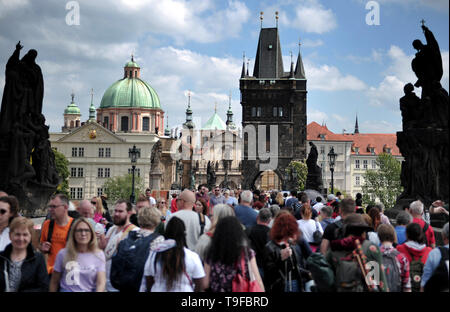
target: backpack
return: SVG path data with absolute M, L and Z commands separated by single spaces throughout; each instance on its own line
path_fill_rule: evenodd
M 320 245 L 322 240 L 322 231 L 321 233 L 318 227 L 318 223 L 319 222 L 315 221 L 316 229 L 313 234 L 313 244 L 316 245 Z
M 425 285 L 423 290 L 426 292 L 434 292 L 432 293 L 441 292 L 449 292 L 449 249 L 441 246 L 439 248 L 441 255 L 441 259 L 438 266 L 437 266 L 432 275 Z
M 334 231 L 334 239 L 340 239 L 344 238 L 345 232 L 344 224 L 342 219 L 341 219 L 337 221 L 332 224 L 335 224 L 337 228 Z
M 412 260 L 410 264 L 410 266 L 411 288 L 412 292 L 420 292 L 421 282 L 421 278 L 423 274 L 423 271 L 424 265 L 421 260 L 422 260 L 422 256 L 416 259 L 414 259 L 413 255 L 410 255 Z
M 401 274 L 400 269 L 397 262 L 397 256 L 400 252 L 396 250 L 392 250 L 389 252 L 383 252 L 382 257 L 383 264 L 385 268 L 385 274 L 389 291 L 390 292 L 402 292 L 401 281 Z
M 308 258 L 306 262 L 306 267 L 311 273 L 316 286 L 318 292 L 329 292 L 333 291 L 335 279 L 334 281 L 334 273 L 330 265 L 325 258 L 322 253 L 315 252 L 311 254 Z
M 51 242 L 53 232 L 55 223 L 55 219 L 51 219 L 49 225 L 47 237 L 47 242 Z M 66 238 L 66 242 L 68 241 L 69 235 L 75 220 L 75 218 L 72 218 L 71 223 L 68 230 Z
M 335 285 L 337 292 L 362 292 L 367 291 L 367 287 L 365 284 L 365 277 L 364 277 L 360 267 L 352 252 L 344 251 L 332 251 L 331 254 L 335 269 Z M 362 250 L 365 252 L 369 247 L 372 243 L 368 240 L 365 240 L 362 245 Z
M 150 251 L 150 244 L 160 234 L 155 232 L 150 235 L 145 237 L 137 231 L 130 231 L 127 238 L 126 238 L 119 243 L 116 253 L 113 255 L 112 260 L 110 278 L 112 286 L 122 292 L 139 292 L 140 287 L 144 271 L 144 267 Z

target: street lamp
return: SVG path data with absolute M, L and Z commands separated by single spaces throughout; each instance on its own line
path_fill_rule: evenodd
M 132 170 L 132 193 L 130 196 L 130 202 L 134 204 L 135 202 L 135 171 L 137 160 L 137 158 L 140 158 L 140 149 L 137 149 L 135 145 L 134 145 L 132 149 L 130 147 L 129 152 L 129 157 L 131 158 Z
M 334 151 L 334 147 L 333 146 L 328 154 L 329 162 L 329 163 L 331 174 L 331 193 L 334 194 L 334 178 L 333 176 L 335 163 L 337 155 Z

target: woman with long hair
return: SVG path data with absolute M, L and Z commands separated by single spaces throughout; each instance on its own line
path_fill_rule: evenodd
M 0 253 L 0 292 L 48 292 L 49 281 L 45 258 L 41 253 L 35 251 L 31 243 L 34 230 L 34 224 L 32 220 L 22 217 L 18 217 L 13 219 L 10 225 L 10 230 L 9 234 L 11 243 L 7 245 L 4 251 Z
M 91 200 L 91 204 L 93 205 L 95 209 L 94 216 L 93 218 L 95 222 L 103 224 L 106 227 L 109 223 L 111 227 L 113 222 L 108 210 L 104 208 L 102 198 L 100 197 L 93 197 Z
M 244 268 L 246 276 L 250 281 L 250 274 L 249 269 L 251 270 L 262 291 L 264 291 L 264 287 L 257 265 L 254 251 L 249 247 L 249 243 L 241 224 L 235 216 L 228 216 L 219 220 L 215 229 L 214 234 L 206 255 L 205 263 L 206 283 L 212 292 L 232 292 L 232 282 L 237 273 L 243 274 L 241 267 L 241 259 L 244 258 Z
M 65 248 L 61 249 L 57 255 L 53 272 L 50 283 L 50 292 L 57 292 L 58 290 L 62 292 L 105 292 L 106 278 L 105 267 L 106 263 L 104 253 L 98 248 L 96 236 L 94 229 L 88 219 L 82 217 L 75 220 L 69 235 L 68 241 Z
M 284 199 L 283 194 L 282 192 L 278 192 L 275 199 L 276 205 L 277 203 L 279 207 L 282 208 L 284 207 L 284 203 L 285 203 Z
M 229 216 L 236 216 L 233 208 L 227 204 L 218 204 L 214 206 L 213 213 L 211 219 L 211 226 L 208 232 L 205 233 L 200 236 L 194 250 L 200 257 L 203 262 L 205 259 L 207 250 L 210 244 L 216 228 L 218 222 L 223 218 Z
M 372 223 L 370 226 L 375 230 L 373 231 L 377 231 L 378 226 L 381 224 L 381 215 L 380 210 L 376 207 L 372 207 L 367 213 L 370 217 L 372 221 Z
M 171 214 L 171 212 L 167 205 L 167 200 L 163 198 L 157 202 L 157 207 L 161 213 L 163 217 L 167 220 Z
M 320 244 L 321 240 L 321 236 L 323 235 L 323 231 L 322 227 L 320 223 L 312 219 L 312 210 L 309 203 L 306 203 L 302 205 L 300 212 L 302 218 L 297 221 L 299 228 L 305 240 L 309 243 L 311 248 L 314 253 Z M 317 242 L 315 239 L 314 234 L 315 232 L 320 233 L 320 238 L 316 236 Z
M 146 279 L 146 287 L 147 291 L 156 292 L 184 292 L 203 291 L 204 287 L 205 273 L 199 256 L 194 252 L 187 248 L 185 234 L 186 229 L 183 221 L 177 217 L 172 217 L 169 221 L 165 230 L 165 235 L 166 240 L 152 248 L 144 272 Z
M 265 254 L 264 272 L 265 278 L 265 284 L 267 289 L 272 292 L 302 292 L 304 288 L 308 278 L 304 270 L 306 260 L 312 252 L 308 244 L 302 236 L 295 218 L 290 212 L 283 210 L 276 215 L 270 234 L 271 241 L 266 245 Z

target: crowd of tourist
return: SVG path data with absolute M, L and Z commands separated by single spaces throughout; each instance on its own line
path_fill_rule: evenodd
M 449 226 L 447 221 L 442 230 L 442 243 L 437 246 L 435 232 L 426 215 L 424 204 L 419 200 L 413 201 L 392 220 L 384 214 L 385 206 L 381 203 L 363 206 L 361 194 L 357 194 L 356 200 L 339 193 L 310 198 L 306 192 L 290 192 L 254 190 L 223 190 L 217 186 L 210 191 L 206 185 L 200 185 L 196 192 L 186 189 L 167 198 L 154 198 L 150 189 L 139 195 L 135 205 L 124 199 L 117 200 L 110 211 L 105 195 L 74 203 L 63 194 L 52 195 L 47 205 L 48 214 L 37 236 L 33 221 L 21 216 L 19 204 L 15 197 L 0 191 L 0 291 L 11 292 L 229 292 L 237 291 L 276 292 L 440 292 L 449 290 L 448 254 Z M 436 200 L 429 209 L 430 213 L 448 214 L 448 204 Z

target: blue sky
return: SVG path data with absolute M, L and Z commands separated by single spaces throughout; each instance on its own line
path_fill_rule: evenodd
M 162 109 L 168 113 L 170 128 L 184 123 L 188 89 L 193 93 L 191 103 L 196 124 L 204 124 L 213 113 L 216 102 L 219 114 L 225 121 L 229 94 L 231 90 L 235 122 L 241 123 L 241 107 L 239 101 L 239 81 L 243 50 L 250 61 L 250 74 L 252 74 L 260 26 L 260 11 L 264 12 L 263 27 L 275 27 L 275 11 L 279 12 L 279 32 L 286 72 L 290 65 L 290 50 L 297 59 L 299 37 L 308 85 L 308 121 L 325 122 L 329 129 L 337 133 L 353 131 L 357 113 L 361 132 L 392 133 L 401 129 L 401 119 L 398 102 L 405 83 L 417 81 L 409 65 L 415 52 L 411 44 L 414 39 L 424 39 L 419 20 L 424 19 L 438 40 L 444 63 L 444 76 L 441 82 L 445 89 L 449 90 L 449 5 L 447 0 L 379 0 L 380 25 L 366 25 L 367 8 L 365 0 L 343 0 L 337 1 L 315 0 L 254 1 L 232 0 L 130 0 L 76 1 L 80 9 L 80 25 L 67 25 L 65 16 L 73 10 L 66 10 L 66 0 L 0 0 L 0 65 L 2 71 L 18 40 L 24 45 L 24 53 L 31 48 L 37 49 L 39 54 L 37 61 L 42 69 L 45 83 L 44 112 L 51 131 L 60 131 L 63 121 L 63 111 L 70 101 L 70 94 L 74 89 L 75 99 L 82 112 L 82 119 L 87 120 L 90 101 L 90 89 L 94 88 L 94 104 L 98 107 L 104 92 L 113 83 L 122 78 L 124 65 L 133 53 L 141 69 L 141 77 L 159 93 Z M 0 76 L 0 86 L 4 86 L 4 76 Z

